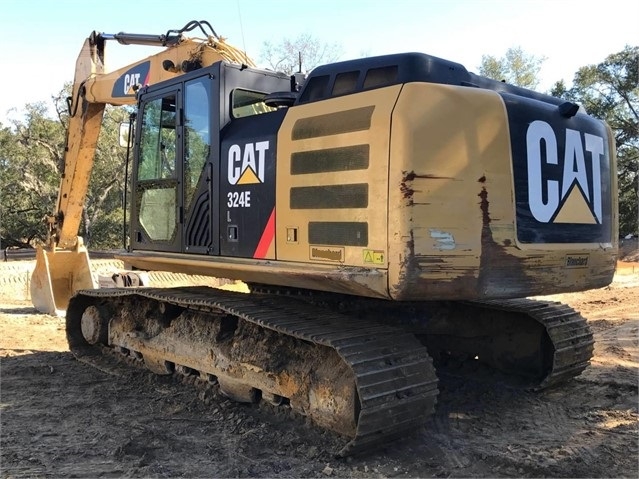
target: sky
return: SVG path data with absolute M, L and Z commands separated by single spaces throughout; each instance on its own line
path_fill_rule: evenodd
M 26 104 L 40 102 L 52 107 L 51 97 L 62 89 L 64 83 L 73 79 L 76 58 L 85 39 L 92 32 L 162 34 L 171 29 L 179 29 L 192 20 L 206 20 L 231 44 L 243 50 L 261 66 L 267 65 L 259 59 L 264 41 L 278 42 L 308 33 L 324 43 L 339 45 L 343 51 L 342 60 L 382 54 L 418 51 L 463 64 L 469 71 L 478 72 L 483 54 L 501 58 L 509 47 L 520 47 L 526 54 L 545 59 L 539 74 L 539 90 L 546 91 L 557 81 L 563 79 L 569 87 L 579 67 L 602 62 L 609 55 L 621 51 L 626 45 L 639 46 L 639 0 L 610 0 L 595 2 L 576 0 L 319 0 L 312 1 L 272 0 L 107 0 L 102 2 L 71 0 L 0 0 L 0 62 L 4 72 L 0 77 L 0 122 L 6 126 L 13 120 L 21 119 Z M 109 42 L 106 47 L 106 63 L 109 70 L 117 69 L 158 50 Z

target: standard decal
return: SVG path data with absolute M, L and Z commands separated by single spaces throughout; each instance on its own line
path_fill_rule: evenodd
M 323 246 L 309 245 L 309 258 L 312 260 L 328 261 L 343 262 L 345 255 L 345 249 L 342 247 L 333 247 Z
M 273 245 L 275 236 L 275 209 L 273 209 L 266 224 L 252 258 L 260 259 L 267 258 L 269 251 Z
M 567 255 L 565 259 L 565 264 L 566 268 L 584 268 L 588 267 L 589 255 L 585 254 L 579 255 Z

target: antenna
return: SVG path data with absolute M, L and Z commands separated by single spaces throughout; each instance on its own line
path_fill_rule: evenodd
M 240 4 L 240 0 L 237 0 L 237 6 L 239 19 L 240 23 L 240 27 L 242 38 L 242 42 L 245 58 L 246 56 L 247 63 L 249 63 L 248 59 L 248 55 L 245 43 L 244 32 L 242 20 Z

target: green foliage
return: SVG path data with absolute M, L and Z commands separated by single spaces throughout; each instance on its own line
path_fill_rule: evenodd
M 91 226 L 91 241 L 90 245 L 92 249 L 101 250 L 119 248 L 123 248 L 123 208 L 119 206 L 111 211 L 103 210 L 101 215 L 97 215 L 95 221 Z
M 638 233 L 639 197 L 638 185 L 639 149 L 639 46 L 627 46 L 620 52 L 610 55 L 601 63 L 580 68 L 574 77 L 573 86 L 569 89 L 561 82 L 557 82 L 552 89 L 552 94 L 580 104 L 592 115 L 606 122 L 613 129 L 617 151 L 619 200 L 620 234 Z
M 28 104 L 25 108 L 24 121 L 14 120 L 10 126 L 0 125 L 0 234 L 3 246 L 33 246 L 45 240 L 46 229 L 42 219 L 55 212 L 61 175 L 64 169 L 64 152 L 68 119 L 65 100 L 71 90 L 68 83 L 53 100 L 57 115 L 56 119 L 51 118 L 44 104 Z M 122 243 L 122 201 L 123 195 L 125 150 L 118 146 L 118 135 L 119 123 L 128 119 L 128 114 L 123 108 L 107 108 L 96 152 L 94 168 L 88 191 L 80 234 L 85 240 L 85 244 L 93 248 L 109 248 L 120 247 Z
M 520 47 L 508 48 L 503 58 L 499 58 L 489 55 L 483 55 L 481 64 L 479 68 L 479 74 L 492 79 L 505 82 L 514 85 L 531 89 L 535 89 L 538 85 L 538 76 L 541 67 L 546 58 L 542 57 L 538 58 L 525 53 Z
M 30 104 L 25 106 L 25 122 L 14 121 L 12 127 L 3 127 L 0 132 L 0 217 L 0 232 L 3 246 L 30 246 L 44 239 L 43 217 L 49 212 L 56 199 L 64 149 L 64 133 L 58 121 L 48 118 L 44 104 Z
M 298 71 L 307 72 L 320 65 L 336 61 L 342 56 L 342 48 L 337 44 L 329 44 L 323 43 L 318 39 L 307 33 L 303 33 L 294 39 L 285 38 L 281 42 L 276 44 L 270 41 L 267 41 L 263 43 L 260 59 L 266 62 L 269 68 L 275 71 L 283 72 L 287 74 L 291 74 Z
M 85 204 L 83 227 L 83 233 L 85 244 L 94 249 L 105 249 L 122 247 L 122 227 L 124 190 L 127 185 L 125 173 L 126 149 L 119 146 L 119 124 L 128 121 L 128 112 L 122 108 L 107 107 L 104 117 L 96 151 L 94 167 Z

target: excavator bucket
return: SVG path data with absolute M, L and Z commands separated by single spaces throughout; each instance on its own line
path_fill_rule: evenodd
M 73 250 L 57 250 L 49 251 L 39 246 L 36 253 L 36 263 L 30 285 L 31 301 L 38 311 L 55 316 L 64 316 L 71 296 L 79 289 L 93 289 L 98 288 L 92 277 L 88 253 L 87 249 L 83 245 Z

